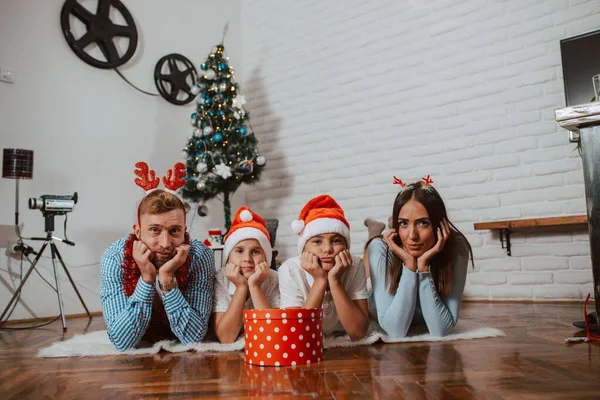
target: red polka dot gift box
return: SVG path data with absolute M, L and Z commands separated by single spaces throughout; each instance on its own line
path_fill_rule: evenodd
M 244 310 L 244 317 L 245 359 L 246 363 L 264 366 L 291 366 L 315 363 L 323 360 L 323 341 L 322 324 L 323 312 L 321 308 L 310 309 L 294 308 L 282 309 Z

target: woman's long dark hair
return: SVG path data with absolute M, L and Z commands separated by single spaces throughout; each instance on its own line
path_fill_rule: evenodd
M 444 219 L 449 222 L 450 230 L 450 235 L 443 249 L 432 258 L 430 271 L 438 292 L 445 298 L 450 292 L 452 284 L 452 278 L 453 256 L 458 252 L 462 252 L 470 258 L 472 265 L 474 265 L 472 249 L 466 237 L 449 221 L 445 205 L 437 190 L 431 185 L 424 186 L 422 182 L 418 182 L 409 185 L 397 195 L 393 205 L 392 220 L 392 229 L 397 233 L 399 228 L 398 216 L 403 206 L 408 202 L 413 199 L 423 205 L 428 213 L 437 242 L 437 231 Z M 389 285 L 389 293 L 393 295 L 396 293 L 402 273 L 402 260 L 388 249 L 386 251 L 386 285 Z M 397 245 L 403 246 L 398 234 L 394 239 Z

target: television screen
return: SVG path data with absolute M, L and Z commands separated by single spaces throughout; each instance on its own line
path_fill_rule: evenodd
M 592 77 L 600 73 L 600 30 L 561 40 L 560 44 L 565 94 L 566 106 L 572 106 L 591 102 L 594 96 Z

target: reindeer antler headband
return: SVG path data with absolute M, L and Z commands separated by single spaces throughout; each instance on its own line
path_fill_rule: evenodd
M 168 192 L 174 195 L 181 201 L 185 209 L 185 203 L 176 191 L 186 184 L 186 166 L 181 162 L 177 162 L 172 169 L 168 169 L 166 175 L 162 177 L 163 184 L 166 192 Z M 145 162 L 136 162 L 134 173 L 139 178 L 135 178 L 135 183 L 140 187 L 145 190 L 146 195 L 158 189 L 161 180 L 155 175 L 155 170 L 150 170 L 148 164 Z M 139 204 L 138 207 L 138 225 L 140 220 L 139 211 Z
M 150 170 L 148 164 L 144 162 L 139 162 L 135 164 L 136 169 L 134 172 L 139 178 L 135 178 L 135 183 L 140 187 L 145 190 L 147 194 L 157 189 L 160 183 L 160 179 L 155 176 L 154 170 Z M 172 169 L 168 169 L 167 174 L 162 179 L 165 190 L 178 196 L 176 192 L 179 188 L 183 187 L 186 183 L 186 166 L 181 162 L 177 162 Z
M 403 192 L 404 190 L 411 189 L 415 189 L 417 184 L 420 183 L 418 182 L 412 183 L 407 185 L 407 184 L 400 179 L 395 176 L 393 176 L 393 184 L 397 184 L 401 186 L 401 188 L 400 192 Z M 426 191 L 432 192 L 433 186 L 434 181 L 431 179 L 430 175 L 427 175 L 427 177 L 422 178 L 420 182 L 421 184 L 423 189 L 428 190 Z

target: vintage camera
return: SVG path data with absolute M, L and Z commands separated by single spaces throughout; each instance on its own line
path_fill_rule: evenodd
M 42 195 L 39 199 L 33 198 L 29 198 L 29 209 L 39 209 L 43 214 L 56 215 L 63 215 L 74 210 L 74 206 L 78 200 L 78 195 L 76 191 L 73 195 Z

